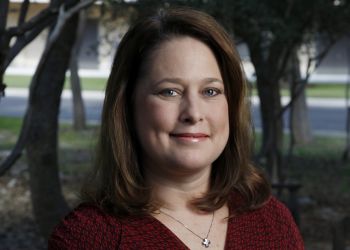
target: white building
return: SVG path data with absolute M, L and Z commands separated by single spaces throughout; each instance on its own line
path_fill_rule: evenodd
M 80 47 L 80 57 L 79 61 L 80 71 L 81 75 L 90 76 L 106 77 L 108 76 L 115 50 L 122 36 L 125 32 L 128 26 L 126 18 L 120 18 L 110 21 L 110 16 L 106 15 L 102 18 L 99 5 L 94 5 L 87 10 L 84 25 L 84 31 L 82 35 L 82 43 Z M 316 72 L 311 78 L 311 82 L 335 82 L 344 83 L 349 80 L 350 71 L 349 67 L 350 61 L 350 38 L 344 38 L 335 45 L 332 49 Z M 47 38 L 47 30 L 41 34 L 21 52 L 11 64 L 5 74 L 24 74 L 29 75 L 33 74 L 42 52 Z M 241 55 L 248 78 L 254 79 L 254 68 L 251 63 L 249 57 L 249 53 L 244 45 L 240 45 L 238 48 Z M 11 0 L 8 21 L 8 26 L 15 26 L 16 24 L 22 0 Z M 33 16 L 48 6 L 49 0 L 31 0 L 28 18 Z M 303 72 L 306 63 L 305 58 L 301 56 L 301 67 Z

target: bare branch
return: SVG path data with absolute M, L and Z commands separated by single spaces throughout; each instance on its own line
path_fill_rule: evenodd
M 58 12 L 58 8 L 54 8 L 50 7 L 42 11 L 37 15 L 33 17 L 28 21 L 22 24 L 21 26 L 17 27 L 10 27 L 7 29 L 7 33 L 8 33 L 10 37 L 23 35 L 26 32 L 34 28 L 35 26 L 44 21 L 51 16 L 56 16 Z
M 27 15 L 27 14 L 29 7 L 30 1 L 28 0 L 24 0 L 21 6 L 20 13 L 18 21 L 18 26 L 22 25 L 24 22 Z
M 30 110 L 28 110 L 23 123 L 20 133 L 19 137 L 14 147 L 11 152 L 0 166 L 0 176 L 4 175 L 10 168 L 20 157 L 25 146 L 26 146 L 29 129 L 31 114 Z
M 62 5 L 59 12 L 59 16 L 56 24 L 48 39 L 47 43 L 40 61 L 37 67 L 37 71 L 40 71 L 40 68 L 44 66 L 45 60 L 43 60 L 49 52 L 52 47 L 60 34 L 64 27 L 64 25 L 69 19 L 71 17 L 82 9 L 87 7 L 94 3 L 97 0 L 86 0 L 82 2 L 81 2 L 73 7 L 67 11 L 65 11 L 63 6 Z M 30 86 L 30 93 L 32 92 L 36 89 L 36 85 L 34 84 Z M 32 81 L 35 82 L 35 79 L 36 75 L 34 75 Z
M 42 20 L 32 27 L 32 30 L 28 30 L 29 34 L 22 33 L 24 34 L 24 37 L 21 36 L 16 42 L 9 53 L 8 57 L 5 63 L 5 68 L 7 67 L 23 48 L 29 43 L 44 29 L 54 22 L 54 17 L 46 14 L 44 19 L 44 17 L 36 20 Z M 64 7 L 65 6 L 61 5 L 61 17 L 59 17 L 58 22 L 56 26 L 59 29 L 62 29 L 67 20 L 73 15 L 78 12 L 82 9 L 87 7 L 92 4 L 96 0 L 86 0 L 88 1 L 81 2 L 67 11 L 68 12 L 64 12 Z M 59 35 L 53 33 L 50 37 L 54 37 Z M 61 30 L 57 30 L 58 33 Z
M 295 101 L 305 88 L 308 82 L 311 75 L 318 67 L 321 63 L 332 47 L 334 45 L 335 41 L 332 40 L 325 48 L 323 51 L 316 56 L 312 58 L 312 57 L 309 58 L 307 66 L 306 75 L 300 82 L 298 85 L 296 90 L 292 95 L 289 102 L 282 108 L 278 115 L 280 117 L 292 106 Z M 314 67 L 313 71 L 310 70 L 311 68 L 312 61 L 316 61 L 315 67 Z
M 284 16 L 285 19 L 288 19 L 290 17 L 292 9 L 293 9 L 294 5 L 294 0 L 289 0 L 287 1 L 288 3 L 286 8 L 285 8 L 286 10 Z
M 64 10 L 64 6 L 62 4 L 59 11 L 59 15 L 57 23 L 49 38 L 48 43 L 49 47 L 51 46 L 51 42 L 56 40 L 59 35 L 61 32 L 65 23 L 67 22 L 67 20 L 71 18 L 71 17 L 82 9 L 86 8 L 93 4 L 96 0 L 85 0 L 76 5 L 67 11 Z
M 18 37 L 15 43 L 12 47 L 9 52 L 6 60 L 4 64 L 6 69 L 7 68 L 14 58 L 21 52 L 23 48 L 27 45 L 33 40 L 46 28 L 52 24 L 55 20 L 56 19 L 52 16 L 47 19 L 43 22 L 40 23 L 33 29 L 29 32 L 22 36 Z
M 65 12 L 63 6 L 60 9 L 60 16 L 54 29 L 49 38 L 46 46 L 38 66 L 36 72 L 39 72 L 41 67 L 43 67 L 47 55 L 52 47 L 56 41 L 62 30 L 64 25 L 69 19 L 71 17 L 82 9 L 88 7 L 96 1 L 94 0 L 87 0 L 80 3 Z M 26 116 L 18 139 L 15 146 L 12 150 L 10 154 L 4 161 L 0 166 L 0 176 L 4 174 L 16 161 L 20 157 L 23 150 L 27 142 L 28 135 L 29 129 L 29 125 L 31 122 L 31 113 L 32 113 L 30 108 L 28 108 Z M 36 82 L 37 75 L 36 77 L 36 73 L 33 77 L 31 86 L 30 87 L 30 93 L 34 93 L 36 86 Z M 29 96 L 29 103 L 31 99 Z
M 0 36 L 5 31 L 6 27 L 7 19 L 7 15 L 9 3 L 9 0 L 1 0 L 0 3 Z

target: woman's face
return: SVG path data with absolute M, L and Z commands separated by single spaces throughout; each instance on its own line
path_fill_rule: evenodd
M 198 40 L 188 37 L 178 37 L 162 43 L 150 56 L 148 62 L 143 71 L 144 73 L 138 80 L 135 92 L 135 111 L 134 109 L 136 131 L 142 150 L 142 164 L 156 171 L 166 171 L 171 174 L 183 174 L 204 169 L 210 169 L 211 165 L 221 154 L 228 140 L 229 132 L 228 104 L 225 96 L 223 80 L 215 56 L 208 46 Z

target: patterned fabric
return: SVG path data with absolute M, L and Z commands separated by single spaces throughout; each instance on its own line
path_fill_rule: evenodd
M 188 249 L 179 238 L 160 222 L 151 216 L 131 217 L 120 219 L 105 213 L 96 206 L 89 204 L 82 204 L 64 218 L 62 222 L 56 227 L 49 240 L 48 250 L 61 249 L 105 249 L 140 249 L 144 250 L 153 249 Z M 269 250 L 278 249 L 295 250 L 304 249 L 303 242 L 299 232 L 289 211 L 286 207 L 274 198 L 272 196 L 269 201 L 261 208 L 256 210 L 244 213 L 229 219 L 225 245 L 225 249 L 244 250 L 260 250 L 264 249 Z M 237 206 L 237 199 L 232 198 L 229 203 L 229 209 L 231 215 Z

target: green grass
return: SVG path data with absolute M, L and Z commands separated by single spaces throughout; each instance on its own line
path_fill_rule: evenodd
M 91 166 L 97 137 L 98 126 L 90 126 L 85 130 L 79 131 L 75 131 L 70 124 L 60 124 L 59 135 L 59 151 L 60 169 L 62 173 L 70 175 L 80 175 L 85 172 Z M 0 117 L 0 151 L 10 151 L 15 144 L 21 128 L 22 120 L 18 118 L 14 118 Z M 25 160 L 24 156 L 21 160 Z
M 4 79 L 5 85 L 6 83 L 8 87 L 17 88 L 28 88 L 29 84 L 30 84 L 31 78 L 30 76 L 21 76 L 9 75 L 5 75 Z M 94 78 L 82 77 L 81 80 L 82 88 L 85 90 L 104 90 L 106 85 L 107 79 L 105 78 Z M 66 78 L 66 79 L 64 88 L 69 90 L 70 86 L 69 78 Z
M 20 129 L 22 124 L 22 120 L 17 118 L 0 117 L 0 133 L 5 132 L 5 131 L 8 132 L 15 134 L 17 134 L 18 133 Z
M 308 86 L 306 90 L 307 92 L 307 96 L 312 97 L 322 97 L 341 98 L 345 98 L 346 89 L 346 85 L 344 84 L 322 84 L 312 85 L 312 84 Z
M 96 140 L 97 134 L 97 126 L 89 125 L 86 130 L 78 131 L 73 130 L 72 125 L 68 124 L 62 123 L 59 129 L 59 138 L 61 146 L 65 148 L 76 148 L 85 149 L 93 146 Z M 9 137 L 1 141 L 0 140 L 0 145 L 4 143 L 7 139 L 9 143 L 14 143 L 18 134 L 19 134 L 22 123 L 22 119 L 18 118 L 4 117 L 0 117 L 0 134 L 4 134 L 6 133 Z
M 313 197 L 319 205 L 334 206 L 342 206 L 350 203 L 350 162 L 342 162 L 342 154 L 345 148 L 345 139 L 329 137 L 315 137 L 311 145 L 298 146 L 295 151 L 293 156 L 286 164 L 290 178 L 299 180 L 303 187 L 300 194 Z
M 301 183 L 300 196 L 310 197 L 320 205 L 331 206 L 344 206 L 350 203 L 350 162 L 342 162 L 342 156 L 346 143 L 345 138 L 325 136 L 314 136 L 313 140 L 310 144 L 304 145 L 299 145 L 295 146 L 292 157 L 289 158 L 283 157 L 283 168 L 289 181 Z M 259 150 L 262 137 L 260 132 L 255 133 L 255 149 Z M 284 134 L 284 157 L 288 149 L 289 135 Z

